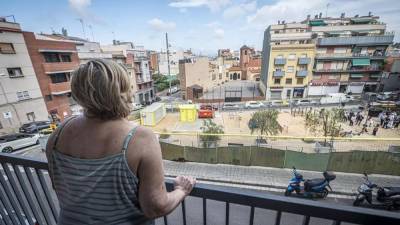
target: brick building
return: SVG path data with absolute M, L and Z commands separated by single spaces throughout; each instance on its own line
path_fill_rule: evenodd
M 65 40 L 58 40 L 45 35 L 36 34 L 32 32 L 23 32 L 23 34 L 34 69 L 49 114 L 56 114 L 62 120 L 71 115 L 71 109 L 70 105 L 74 103 L 71 96 L 71 89 L 70 84 L 71 72 L 79 66 L 79 59 L 77 54 L 76 45 L 73 41 Z

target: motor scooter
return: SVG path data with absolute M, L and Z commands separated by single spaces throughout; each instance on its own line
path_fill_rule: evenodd
M 378 207 L 383 207 L 389 210 L 394 209 L 400 207 L 400 187 L 381 187 L 374 183 L 369 180 L 368 175 L 364 172 L 364 183 L 359 186 L 358 191 L 356 198 L 353 203 L 354 206 L 360 206 L 366 200 L 371 206 Z M 373 201 L 373 189 L 377 189 L 376 200 L 378 201 Z
M 290 181 L 288 186 L 285 191 L 285 196 L 290 196 L 294 192 L 299 196 L 303 197 L 312 198 L 326 198 L 329 193 L 332 189 L 330 186 L 329 182 L 335 179 L 337 177 L 334 173 L 326 171 L 323 174 L 324 178 L 309 179 L 305 180 L 303 179 L 303 175 L 298 172 L 294 166 L 293 168 L 293 177 Z M 305 182 L 303 186 L 301 186 L 301 182 Z

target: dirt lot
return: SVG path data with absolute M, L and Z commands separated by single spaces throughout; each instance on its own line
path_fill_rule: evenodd
M 242 111 L 238 112 L 217 112 L 213 122 L 223 126 L 226 134 L 251 134 L 247 124 L 253 112 L 249 111 Z M 278 136 L 293 136 L 297 137 L 308 136 L 321 136 L 321 134 L 316 135 L 310 132 L 305 128 L 303 116 L 292 116 L 289 110 L 282 110 L 279 115 L 278 120 L 283 128 L 282 133 Z M 194 122 L 188 123 L 179 122 L 179 113 L 170 113 L 152 129 L 159 132 L 167 131 L 168 132 L 199 132 L 203 122 L 200 118 Z M 338 151 L 365 150 L 376 150 L 387 151 L 390 145 L 400 145 L 400 141 L 349 141 L 334 141 L 334 148 Z M 307 152 L 314 152 L 315 142 L 306 142 L 300 139 L 280 139 L 268 140 L 267 147 Z M 226 145 L 229 143 L 235 143 L 247 145 L 255 145 L 255 137 L 239 136 L 241 135 L 222 137 L 218 145 Z M 179 144 L 198 146 L 198 136 L 189 136 L 173 135 L 168 140 Z M 400 138 L 400 129 L 386 129 L 380 128 L 376 138 Z M 343 131 L 353 131 L 353 133 L 359 133 L 363 126 L 350 126 L 346 123 L 342 123 Z M 354 137 L 361 137 L 372 138 L 372 128 L 368 128 L 368 132 Z M 378 123 L 377 118 L 375 118 L 375 124 Z

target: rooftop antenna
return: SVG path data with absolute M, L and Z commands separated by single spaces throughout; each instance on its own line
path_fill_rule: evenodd
M 84 22 L 82 18 L 78 18 L 77 20 L 81 23 L 83 32 L 84 39 L 86 39 L 86 35 L 85 31 Z
M 113 38 L 113 43 L 116 39 L 115 36 L 115 32 L 113 30 L 112 32 Z
M 94 36 L 93 32 L 92 25 L 88 25 L 89 28 L 91 32 L 92 40 L 94 43 Z
M 327 3 L 326 8 L 326 19 L 328 16 L 328 11 L 330 4 L 331 3 Z

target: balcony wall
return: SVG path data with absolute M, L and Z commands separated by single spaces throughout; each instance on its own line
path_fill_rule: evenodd
M 56 83 L 49 83 L 49 88 L 50 92 L 52 95 L 56 95 L 64 93 L 71 92 L 71 85 L 69 81 L 68 82 Z
M 44 63 L 42 64 L 44 72 L 47 73 L 53 73 L 67 71 L 74 70 L 79 67 L 79 63 L 73 62 L 58 62 L 56 63 Z
M 299 70 L 301 71 L 297 71 L 296 74 L 297 77 L 306 77 L 308 75 L 308 71 L 306 70 Z
M 285 71 L 273 71 L 273 77 L 283 77 L 285 75 Z
M 274 63 L 276 65 L 282 65 L 286 64 L 286 58 L 275 58 Z
M 317 45 L 322 46 L 326 46 L 347 45 L 388 45 L 392 43 L 394 38 L 394 34 L 388 34 L 390 35 L 369 36 L 365 36 L 343 37 L 335 37 L 319 38 L 317 42 Z
M 310 63 L 311 62 L 311 58 L 299 58 L 298 60 L 298 64 L 302 65 L 306 65 Z

